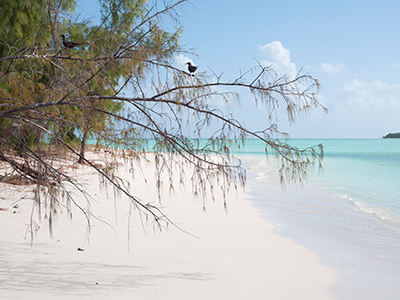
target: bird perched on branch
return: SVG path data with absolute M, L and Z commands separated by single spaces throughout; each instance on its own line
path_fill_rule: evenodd
M 194 74 L 197 69 L 197 67 L 192 65 L 190 62 L 185 63 L 188 65 L 188 70 L 192 76 L 193 74 L 194 76 Z
M 63 46 L 66 48 L 70 49 L 81 45 L 81 43 L 77 43 L 72 41 L 67 41 L 64 34 L 61 35 L 61 36 L 63 40 Z

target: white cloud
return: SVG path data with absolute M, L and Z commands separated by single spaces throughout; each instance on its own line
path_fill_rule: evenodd
M 350 83 L 346 83 L 339 92 L 338 95 L 345 105 L 351 107 L 361 109 L 389 109 L 400 108 L 400 85 L 396 84 L 392 85 L 379 81 L 367 82 L 354 79 Z
M 291 78 L 295 77 L 297 73 L 296 69 L 296 65 L 290 61 L 290 52 L 288 49 L 284 48 L 280 41 L 274 41 L 274 42 L 261 46 L 260 44 L 258 47 L 259 49 L 266 58 L 266 59 L 261 61 L 262 64 L 266 66 L 272 65 L 275 71 L 281 76 L 286 75 Z
M 345 66 L 342 64 L 336 63 L 332 63 L 328 62 L 326 63 L 322 63 L 321 66 L 321 71 L 327 74 L 331 75 L 335 75 L 340 73 L 344 71 L 345 70 Z

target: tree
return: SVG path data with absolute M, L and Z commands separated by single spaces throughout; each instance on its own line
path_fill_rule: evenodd
M 398 133 L 390 133 L 382 137 L 383 138 L 385 139 L 390 138 L 400 138 L 400 132 Z
M 68 208 L 73 199 L 65 187 L 66 181 L 82 191 L 78 178 L 73 178 L 56 166 L 54 159 L 48 159 L 47 154 L 51 154 L 53 158 L 65 152 L 72 154 L 80 161 L 88 164 L 116 189 L 127 195 L 138 210 L 149 215 L 159 224 L 166 217 L 158 207 L 136 198 L 112 172 L 112 167 L 101 168 L 85 158 L 85 147 L 88 136 L 95 137 L 98 142 L 113 148 L 124 149 L 124 155 L 133 160 L 146 154 L 148 138 L 155 142 L 153 149 L 157 152 L 156 166 L 158 174 L 166 171 L 171 176 L 172 169 L 168 167 L 173 161 L 178 169 L 182 169 L 188 164 L 193 166 L 194 193 L 200 195 L 216 185 L 226 190 L 230 185 L 245 184 L 245 172 L 230 151 L 232 145 L 241 145 L 249 136 L 265 142 L 265 149 L 281 159 L 281 179 L 302 180 L 308 168 L 321 161 L 323 154 L 321 145 L 304 149 L 295 148 L 275 138 L 280 133 L 272 115 L 279 105 L 284 105 L 290 121 L 294 121 L 298 114 L 317 108 L 326 109 L 316 100 L 320 83 L 309 74 L 300 72 L 295 78 L 279 77 L 272 68 L 259 64 L 234 80 L 224 81 L 222 77 L 204 72 L 193 76 L 186 71 L 174 67 L 173 57 L 184 52 L 179 45 L 180 28 L 170 33 L 162 25 L 172 21 L 179 25 L 179 10 L 188 0 L 181 0 L 149 4 L 142 0 L 102 0 L 102 24 L 96 25 L 86 22 L 78 22 L 67 15 L 74 9 L 75 1 L 51 0 L 45 4 L 41 3 L 36 15 L 28 20 L 34 25 L 22 31 L 23 40 L 34 42 L 16 46 L 12 36 L 7 39 L 1 32 L 2 51 L 0 80 L 0 137 L 2 141 L 0 148 L 0 160 L 4 161 L 20 176 L 37 184 L 36 203 L 38 208 L 55 207 L 59 204 L 57 197 L 64 195 Z M 259 131 L 250 131 L 236 118 L 209 104 L 216 96 L 230 102 L 239 98 L 238 88 L 250 91 L 256 102 L 267 107 L 270 126 Z M 82 42 L 82 46 L 64 50 L 59 36 L 65 33 L 69 39 Z M 219 127 L 206 139 L 199 139 L 210 125 Z M 45 189 L 51 196 L 42 200 L 40 189 Z M 41 17 L 47 11 L 46 23 Z M 48 224 L 51 232 L 51 210 Z

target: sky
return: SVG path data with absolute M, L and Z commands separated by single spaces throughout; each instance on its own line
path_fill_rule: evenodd
M 373 1 L 343 0 L 329 1 L 298 0 L 276 1 L 254 0 L 243 2 L 238 2 L 222 0 L 193 1 L 182 10 L 180 22 L 184 29 L 181 43 L 185 48 L 194 49 L 198 56 L 187 55 L 186 58 L 199 66 L 199 72 L 209 72 L 222 73 L 225 80 L 234 80 L 242 72 L 255 66 L 259 60 L 263 64 L 271 64 L 280 73 L 293 74 L 302 69 L 318 79 L 322 87 L 317 99 L 329 110 L 327 114 L 321 109 L 314 110 L 291 125 L 283 115 L 278 118 L 279 129 L 286 132 L 293 138 L 379 138 L 390 132 L 400 132 L 400 19 L 398 15 L 400 8 L 400 1 L 390 0 Z M 234 105 L 230 108 L 247 127 L 254 130 L 266 127 L 268 123 L 265 112 L 261 107 L 254 108 L 253 101 L 249 93 L 243 93 L 240 108 Z M 96 0 L 77 1 L 82 10 L 89 13 L 99 6 Z

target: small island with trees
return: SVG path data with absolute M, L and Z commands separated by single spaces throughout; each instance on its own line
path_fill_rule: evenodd
M 383 139 L 387 139 L 400 138 L 400 132 L 396 133 L 390 133 L 384 136 L 383 135 Z

